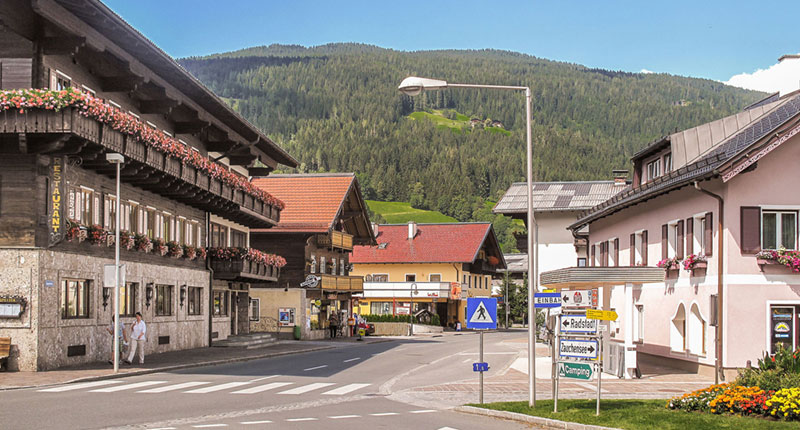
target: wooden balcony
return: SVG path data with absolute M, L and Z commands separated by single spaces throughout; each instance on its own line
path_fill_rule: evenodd
M 209 256 L 214 278 L 228 281 L 256 283 L 263 282 L 277 282 L 279 275 L 279 269 L 273 266 L 252 262 L 248 260 L 219 260 Z
M 72 163 L 110 177 L 115 177 L 115 167 L 105 160 L 105 153 L 114 152 L 122 153 L 126 158 L 121 173 L 121 181 L 163 196 L 218 215 L 251 227 L 271 227 L 279 222 L 280 210 L 242 191 L 233 189 L 226 184 L 151 147 L 131 136 L 127 136 L 98 121 L 82 116 L 76 108 L 67 108 L 58 112 L 35 109 L 28 110 L 24 113 L 14 110 L 0 112 L 0 140 L 5 146 L 16 140 L 20 152 L 69 156 Z
M 359 276 L 341 276 L 325 274 L 316 275 L 322 278 L 318 287 L 325 291 L 356 292 L 363 292 L 363 277 Z
M 323 247 L 336 248 L 349 251 L 353 251 L 353 236 L 344 232 L 336 231 L 332 231 L 327 235 L 317 235 L 317 242 L 318 246 Z

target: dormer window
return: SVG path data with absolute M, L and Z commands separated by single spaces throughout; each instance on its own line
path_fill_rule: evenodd
M 664 175 L 672 170 L 672 160 L 671 153 L 666 153 L 663 158 L 664 162 Z
M 647 182 L 652 181 L 657 178 L 661 176 L 661 159 L 657 159 L 652 161 L 647 164 Z

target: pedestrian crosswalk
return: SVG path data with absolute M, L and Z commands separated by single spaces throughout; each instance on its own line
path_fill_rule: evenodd
M 306 394 L 318 394 L 326 396 L 342 396 L 366 389 L 372 384 L 362 383 L 313 382 L 307 380 L 303 382 L 279 380 L 267 383 L 258 383 L 266 378 L 260 378 L 255 380 L 243 381 L 211 382 L 207 381 L 179 381 L 151 380 L 132 382 L 121 379 L 106 380 L 72 384 L 40 389 L 39 392 L 48 393 L 74 392 L 105 393 L 132 392 L 146 394 L 171 393 L 198 394 L 220 393 L 242 395 L 252 395 L 262 393 L 273 394 L 285 396 L 294 396 Z

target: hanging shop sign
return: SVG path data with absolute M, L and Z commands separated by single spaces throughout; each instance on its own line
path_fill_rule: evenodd
M 52 246 L 61 241 L 64 236 L 64 195 L 64 157 L 52 157 L 49 172 L 50 186 L 48 198 L 48 204 L 50 211 L 48 223 L 49 227 L 49 246 Z

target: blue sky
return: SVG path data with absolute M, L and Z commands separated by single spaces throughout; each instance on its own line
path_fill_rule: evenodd
M 800 41 L 795 28 L 785 17 L 800 15 L 800 1 L 766 2 L 768 6 L 752 1 L 610 1 L 505 1 L 481 2 L 466 0 L 391 1 L 269 0 L 103 0 L 115 11 L 171 55 L 178 57 L 207 54 L 272 43 L 314 45 L 336 42 L 359 42 L 401 50 L 496 48 L 521 52 L 549 59 L 572 62 L 594 67 L 635 72 L 646 70 L 727 81 L 733 75 L 773 66 L 780 55 L 800 52 Z

